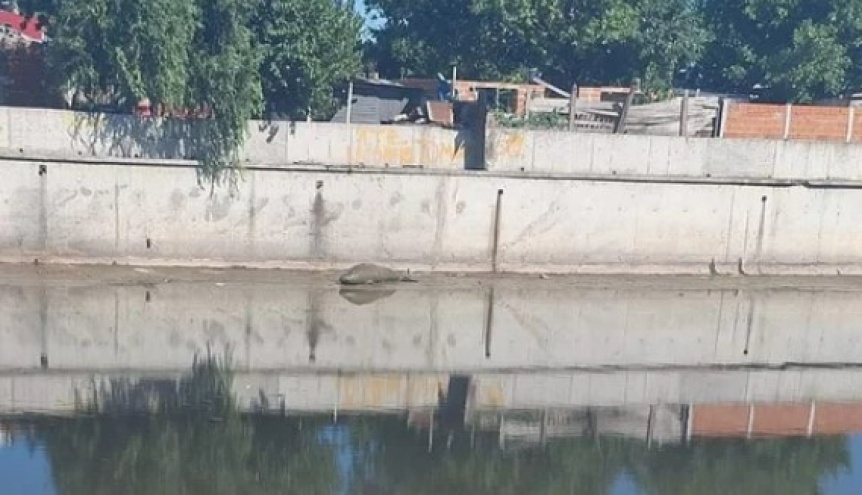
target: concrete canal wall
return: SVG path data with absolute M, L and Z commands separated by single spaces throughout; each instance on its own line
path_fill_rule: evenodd
M 472 143 L 457 132 L 439 129 L 383 126 L 362 127 L 331 124 L 284 124 L 271 136 L 263 127 L 253 132 L 243 153 L 249 167 L 235 191 L 199 189 L 192 163 L 168 159 L 183 155 L 182 143 L 148 142 L 145 135 L 112 146 L 110 133 L 80 115 L 58 111 L 1 109 L 0 118 L 0 171 L 0 261 L 32 261 L 318 268 L 338 268 L 359 262 L 378 262 L 419 270 L 498 271 L 548 273 L 862 274 L 862 226 L 855 217 L 862 208 L 862 146 L 835 143 L 727 140 L 490 131 L 486 152 L 488 171 L 465 170 Z M 423 170 L 404 167 L 414 162 L 424 163 Z M 109 158 L 116 155 L 148 158 Z
M 213 195 L 197 186 L 194 169 L 177 164 L 152 165 L 63 163 L 48 161 L 0 160 L 0 261 L 34 261 L 187 265 L 232 265 L 307 268 L 337 268 L 360 262 L 385 263 L 420 270 L 462 270 L 558 273 L 648 273 L 845 274 L 862 272 L 862 225 L 856 218 L 862 207 L 862 193 L 856 188 L 787 187 L 762 184 L 643 182 L 613 179 L 571 180 L 552 177 L 518 177 L 458 172 L 335 171 L 259 169 L 247 172 L 234 194 L 219 189 Z

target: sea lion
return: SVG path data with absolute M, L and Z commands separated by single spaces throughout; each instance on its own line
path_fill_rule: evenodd
M 339 282 L 343 285 L 360 285 L 377 284 L 391 282 L 418 282 L 408 274 L 403 273 L 383 266 L 367 263 L 363 263 L 355 266 L 346 272 L 339 278 Z

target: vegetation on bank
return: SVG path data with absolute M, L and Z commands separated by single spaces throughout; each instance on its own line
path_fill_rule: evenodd
M 710 90 L 749 93 L 755 88 L 765 100 L 802 102 L 851 90 L 862 84 L 862 0 L 411 0 L 366 0 L 369 10 L 383 21 L 364 38 L 361 17 L 352 10 L 352 2 L 329 0 L 43 0 L 19 0 L 21 10 L 42 14 L 52 39 L 47 48 L 56 90 L 83 92 L 82 97 L 128 107 L 145 98 L 162 108 L 200 109 L 210 119 L 202 132 L 191 138 L 190 148 L 202 162 L 202 176 L 216 183 L 237 164 L 237 152 L 245 138 L 246 121 L 253 117 L 326 118 L 336 109 L 332 91 L 365 66 L 374 67 L 383 77 L 428 76 L 458 67 L 460 78 L 523 80 L 526 70 L 536 67 L 547 81 L 566 88 L 573 84 L 626 84 L 639 77 L 646 91 L 660 91 L 683 84 Z

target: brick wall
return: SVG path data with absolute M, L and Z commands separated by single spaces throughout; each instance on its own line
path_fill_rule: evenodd
M 697 405 L 692 408 L 692 436 L 697 437 L 790 437 L 808 436 L 809 432 L 813 435 L 840 435 L 862 432 L 862 404 L 840 404 L 818 403 L 812 408 L 811 404 L 714 405 Z
M 726 106 L 723 127 L 723 138 L 752 138 L 806 140 L 846 141 L 850 130 L 850 140 L 856 142 L 862 141 L 862 108 L 854 112 L 849 107 L 758 104 L 743 103 L 731 103 Z
M 582 102 L 592 102 L 611 101 L 624 100 L 631 89 L 624 87 L 585 87 L 578 87 L 578 100 Z

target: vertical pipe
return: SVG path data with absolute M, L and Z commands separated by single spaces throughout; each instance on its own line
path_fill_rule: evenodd
M 433 436 L 434 432 L 435 414 L 432 410 L 431 415 L 429 429 L 427 448 L 430 454 L 433 450 Z
M 503 193 L 504 193 L 503 189 L 498 189 L 495 212 L 493 237 L 492 254 L 492 272 L 497 273 L 499 269 L 498 262 L 498 256 L 500 235 L 501 213 Z
M 354 91 L 354 84 L 352 80 L 348 87 L 347 103 L 346 112 L 346 117 L 345 122 L 349 125 L 352 121 L 352 114 Z
M 456 88 L 457 86 L 457 66 L 453 66 L 452 73 L 452 100 L 456 102 L 457 92 Z
M 493 328 L 495 297 L 495 291 L 492 285 L 489 291 L 486 306 L 485 332 L 484 337 L 485 355 L 486 359 L 490 359 L 491 355 L 491 344 Z
M 853 137 L 855 124 L 855 107 L 851 106 L 850 105 L 848 115 L 848 119 L 846 133 L 846 142 L 849 143 L 853 141 Z

